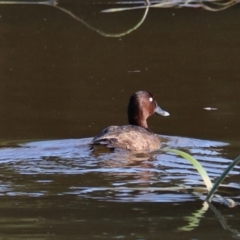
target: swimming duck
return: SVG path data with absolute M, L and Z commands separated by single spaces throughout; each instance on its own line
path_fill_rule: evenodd
M 145 91 L 138 91 L 131 96 L 129 101 L 128 110 L 128 119 L 129 125 L 119 126 L 110 126 L 103 130 L 100 134 L 93 138 L 91 145 L 104 145 L 109 148 L 115 149 L 116 148 L 124 149 L 132 151 L 152 151 L 160 148 L 161 144 L 159 137 L 151 131 L 148 127 L 147 122 L 147 118 L 155 113 L 164 116 L 169 116 L 170 114 L 159 107 L 154 99 L 153 95 L 149 92 Z

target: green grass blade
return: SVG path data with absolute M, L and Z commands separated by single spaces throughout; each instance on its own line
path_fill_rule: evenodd
M 210 191 L 212 188 L 212 183 L 207 173 L 203 167 L 201 165 L 195 158 L 188 154 L 182 151 L 174 149 L 169 149 L 165 148 L 161 150 L 165 152 L 171 152 L 177 154 L 181 156 L 187 160 L 194 166 L 201 176 L 205 184 L 208 191 Z
M 206 198 L 207 199 L 205 200 L 210 202 L 212 198 L 214 193 L 225 178 L 229 172 L 233 169 L 234 166 L 240 162 L 240 156 L 238 156 L 228 167 L 221 175 L 217 180 L 212 188 L 208 194 Z

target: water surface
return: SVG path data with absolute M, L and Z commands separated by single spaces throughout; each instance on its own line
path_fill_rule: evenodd
M 0 5 L 1 25 L 0 50 L 0 74 L 1 78 L 0 97 L 0 121 L 1 143 L 0 156 L 1 180 L 0 191 L 1 203 L 0 232 L 2 239 L 157 239 L 174 239 L 179 232 L 184 239 L 224 239 L 239 238 L 239 206 L 231 209 L 219 204 L 215 204 L 216 209 L 203 210 L 203 201 L 190 190 L 182 191 L 161 190 L 165 188 L 185 185 L 191 188 L 204 186 L 198 174 L 186 160 L 171 154 L 155 153 L 147 157 L 118 152 L 91 152 L 88 145 L 92 137 L 107 126 L 127 124 L 126 109 L 129 97 L 136 90 L 147 90 L 153 93 L 160 106 L 171 114 L 168 118 L 153 116 L 149 121 L 150 128 L 164 139 L 166 146 L 187 151 L 199 160 L 214 181 L 234 158 L 239 155 L 239 105 L 240 101 L 239 88 L 239 9 L 237 5 L 224 11 L 213 13 L 198 9 L 151 9 L 146 19 L 139 29 L 124 37 L 115 38 L 103 37 L 59 10 L 49 6 L 25 5 Z M 83 4 L 65 4 L 69 9 L 96 28 L 113 33 L 124 31 L 138 22 L 144 10 L 104 14 L 99 11 L 114 6 L 106 4 Z M 220 194 L 239 202 L 239 167 L 236 167 L 224 182 L 225 186 L 220 188 Z M 214 111 L 206 111 L 205 107 L 218 108 Z

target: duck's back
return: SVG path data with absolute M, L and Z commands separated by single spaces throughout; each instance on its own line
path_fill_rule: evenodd
M 100 144 L 105 145 L 110 148 L 118 148 L 125 149 L 133 151 L 152 151 L 160 148 L 161 144 L 159 139 L 156 134 L 153 133 L 144 128 L 139 126 L 130 125 L 127 125 L 123 126 L 111 126 L 103 130 L 101 134 L 95 137 L 92 141 L 91 145 Z

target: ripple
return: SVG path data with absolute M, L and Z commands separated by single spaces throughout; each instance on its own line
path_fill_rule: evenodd
M 182 158 L 173 154 L 157 153 L 141 155 L 133 155 L 132 153 L 120 151 L 110 152 L 92 152 L 88 144 L 91 140 L 91 137 L 86 139 L 76 139 L 30 142 L 31 143 L 19 143 L 18 146 L 0 148 L 1 178 L 0 195 L 23 196 L 32 196 L 36 197 L 58 195 L 74 195 L 81 197 L 106 201 L 137 202 L 176 202 L 193 201 L 197 199 L 189 190 L 179 191 L 171 191 L 171 187 L 187 186 L 189 189 L 198 186 L 202 187 L 204 186 L 200 177 L 192 165 Z M 199 160 L 208 173 L 212 180 L 219 176 L 232 160 L 225 158 L 225 151 L 228 147 L 228 143 L 178 137 L 163 136 L 166 147 L 179 148 L 189 153 Z M 227 184 L 228 190 L 240 188 L 239 183 L 235 179 Z M 239 175 L 239 167 L 237 167 L 230 173 L 230 177 Z

